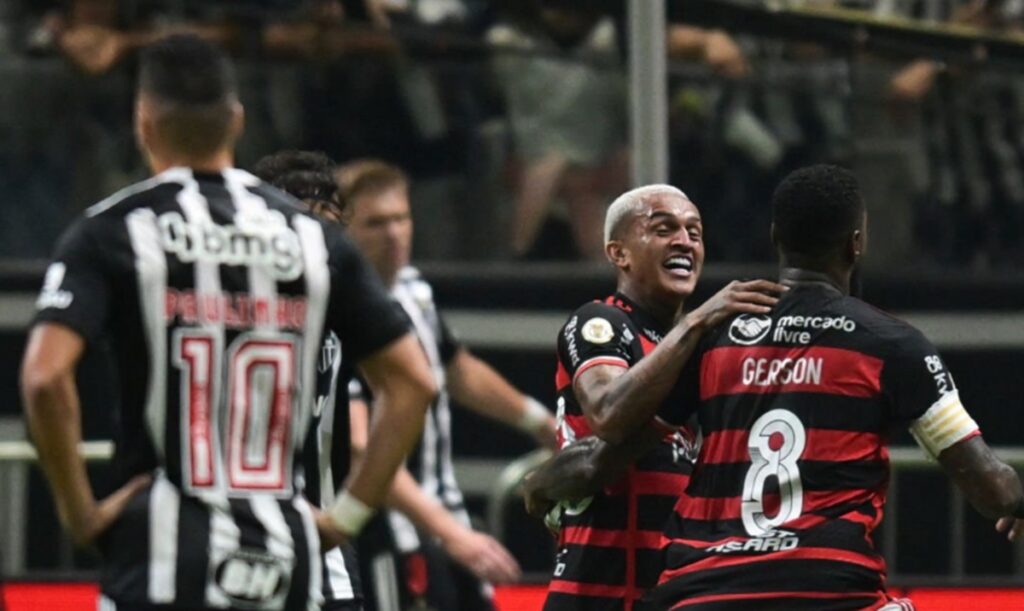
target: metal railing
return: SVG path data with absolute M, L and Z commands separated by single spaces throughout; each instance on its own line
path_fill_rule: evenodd
M 507 463 L 499 459 L 479 459 L 456 461 L 456 471 L 460 484 L 467 495 L 486 497 L 486 525 L 498 540 L 505 541 L 512 503 L 521 503 L 519 488 L 525 476 L 551 455 L 549 450 L 539 449 Z M 5 492 L 0 501 L 0 556 L 3 560 L 3 575 L 21 575 L 25 573 L 25 525 L 27 518 L 27 470 L 37 457 L 34 447 L 25 440 L 0 441 L 0 489 Z M 899 550 L 895 517 L 899 511 L 901 488 L 899 474 L 907 472 L 936 469 L 939 465 L 915 447 L 895 447 L 890 450 L 891 474 L 886 511 L 890 522 L 881 530 L 881 545 L 889 570 L 889 581 L 898 582 L 901 576 L 897 571 Z M 949 520 L 947 533 L 950 540 L 948 572 L 939 576 L 949 585 L 968 582 L 965 567 L 966 536 L 965 522 L 967 507 L 963 495 L 951 483 Z M 113 455 L 114 445 L 109 441 L 90 441 L 81 443 L 80 453 L 87 462 L 101 463 L 109 461 Z M 1024 447 L 1001 447 L 994 450 L 1007 464 L 1019 469 L 1024 468 Z M 1024 575 L 1024 541 L 1014 546 L 1013 575 Z M 9 439 L 14 435 L 21 435 L 19 422 L 0 422 L 0 435 Z M 71 555 L 69 544 L 65 539 L 64 549 L 58 550 L 63 569 L 70 568 Z M 912 578 L 917 581 L 929 579 L 915 574 Z

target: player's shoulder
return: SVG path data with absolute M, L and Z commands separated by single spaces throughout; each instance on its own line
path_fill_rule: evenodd
M 625 309 L 611 299 L 591 301 L 577 308 L 569 317 L 562 327 L 562 333 L 567 336 L 579 334 L 585 339 L 593 343 L 605 343 L 612 340 L 621 329 L 635 326 Z
M 433 288 L 429 282 L 415 266 L 407 265 L 400 270 L 396 277 L 395 285 L 396 289 L 408 292 L 413 298 L 419 302 L 433 303 Z
M 295 215 L 301 215 L 316 218 L 310 211 L 307 205 L 290 194 L 264 181 L 252 174 L 244 170 L 236 168 L 231 168 L 224 171 L 225 178 L 239 183 L 256 195 L 263 199 L 269 209 L 280 211 L 288 216 Z
M 897 355 L 910 352 L 915 353 L 922 350 L 935 351 L 931 343 L 920 330 L 909 323 L 858 298 L 848 296 L 843 299 L 842 309 L 860 328 L 859 339 L 868 344 L 872 351 L 882 355 Z
M 103 220 L 123 217 L 132 211 L 145 206 L 152 206 L 175 196 L 183 187 L 189 171 L 182 168 L 175 168 L 123 188 L 85 210 L 84 219 L 101 219 L 97 221 L 89 221 L 84 224 L 102 224 Z

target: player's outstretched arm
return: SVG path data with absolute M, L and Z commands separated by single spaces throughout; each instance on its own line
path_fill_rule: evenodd
M 1001 531 L 1010 530 L 1011 541 L 1024 533 L 1024 489 L 1016 471 L 997 457 L 993 451 L 980 436 L 974 436 L 950 447 L 939 454 L 938 460 L 947 474 L 957 485 L 974 508 L 987 518 L 1000 520 L 996 527 Z
M 387 505 L 407 516 L 419 527 L 437 537 L 446 552 L 480 579 L 497 583 L 507 583 L 516 581 L 521 573 L 519 565 L 505 547 L 493 537 L 473 530 L 461 522 L 434 499 L 426 495 L 409 470 L 399 466 L 387 498 Z M 348 404 L 352 435 L 352 464 L 357 465 L 362 461 L 366 449 L 369 412 L 366 402 L 354 398 Z
M 765 280 L 747 282 L 732 282 L 699 307 L 682 318 L 651 353 L 627 370 L 611 365 L 597 365 L 583 372 L 574 381 L 574 391 L 592 429 L 597 436 L 613 444 L 622 443 L 651 420 L 677 381 L 685 363 L 694 351 L 703 333 L 719 324 L 730 316 L 742 313 L 765 314 L 779 301 L 776 295 L 788 289 L 782 285 Z
M 446 508 L 437 501 L 424 493 L 417 482 L 406 469 L 400 468 L 396 474 L 388 499 L 388 505 L 400 511 L 412 520 L 417 526 L 438 539 L 447 553 L 469 571 L 483 580 L 495 583 L 509 583 L 517 581 L 521 575 L 521 569 L 511 553 L 499 542 L 489 535 L 475 531 L 461 522 Z
M 657 445 L 667 432 L 665 425 L 653 422 L 624 443 L 613 445 L 594 436 L 585 437 L 568 445 L 529 474 L 523 485 L 524 498 L 527 512 L 532 516 L 543 519 L 553 504 L 560 501 L 577 501 L 595 494 L 621 477 L 632 463 Z
M 520 392 L 499 373 L 465 348 L 460 348 L 446 368 L 447 384 L 453 398 L 459 403 L 482 415 L 517 428 L 534 437 L 540 445 L 551 448 L 555 446 L 555 418 L 542 404 Z
M 52 491 L 61 521 L 68 530 L 76 544 L 83 545 L 90 543 L 116 520 L 133 495 L 150 483 L 148 477 L 137 477 L 102 502 L 97 502 L 93 494 L 83 460 L 77 451 L 81 437 L 80 403 L 75 380 L 76 367 L 84 351 L 85 342 L 79 334 L 60 324 L 44 323 L 35 327 L 30 335 L 21 370 L 21 389 L 26 418 L 31 436 L 39 454 L 39 462 Z
M 374 396 L 374 417 L 371 423 L 364 456 L 350 477 L 345 490 L 331 508 L 329 512 L 335 524 L 343 533 L 352 534 L 358 531 L 376 508 L 383 503 L 391 485 L 394 474 L 421 434 L 425 410 L 437 395 L 437 388 L 423 352 L 412 334 L 407 333 L 361 361 L 359 367 Z
M 481 579 L 495 583 L 508 583 L 518 580 L 521 573 L 518 564 L 509 552 L 496 540 L 488 535 L 476 532 L 459 521 L 441 504 L 426 495 L 406 468 L 402 466 L 396 472 L 386 503 L 406 515 L 420 528 L 437 538 L 448 553 L 468 570 Z M 354 399 L 349 404 L 352 439 L 353 464 L 357 466 L 364 457 L 368 420 L 368 409 L 365 401 Z

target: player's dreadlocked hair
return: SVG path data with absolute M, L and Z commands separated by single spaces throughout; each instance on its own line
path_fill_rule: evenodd
M 847 170 L 833 165 L 815 165 L 794 171 L 783 180 L 774 192 L 772 203 L 772 219 L 775 230 L 775 237 L 783 252 L 812 257 L 825 255 L 841 247 L 850 234 L 860 227 L 864 212 L 864 204 L 856 178 Z
M 342 223 L 345 218 L 345 203 L 341 198 L 333 175 L 337 165 L 323 153 L 311 151 L 285 150 L 265 157 L 258 161 L 253 168 L 253 173 L 264 181 L 304 201 L 318 217 Z

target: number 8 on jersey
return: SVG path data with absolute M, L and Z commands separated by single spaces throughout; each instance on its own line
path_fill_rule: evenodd
M 741 507 L 743 525 L 750 536 L 766 536 L 776 527 L 800 517 L 803 510 L 803 489 L 797 462 L 803 454 L 806 444 L 806 430 L 795 414 L 785 409 L 774 409 L 762 415 L 751 427 L 748 440 L 748 447 L 752 463 L 745 477 Z M 765 504 L 765 490 L 770 476 L 777 479 L 779 492 L 779 509 L 772 518 L 767 515 Z

